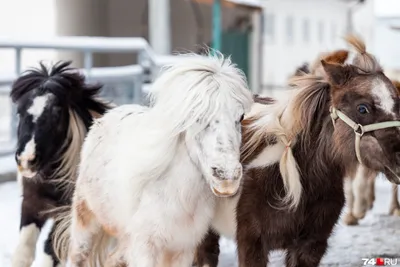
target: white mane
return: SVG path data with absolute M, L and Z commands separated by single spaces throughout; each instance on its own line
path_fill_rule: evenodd
M 189 58 L 187 59 L 166 67 L 165 71 L 154 83 L 150 91 L 150 104 L 155 118 L 161 118 L 160 120 L 168 134 L 175 136 L 183 132 L 190 127 L 197 121 L 201 122 L 204 128 L 219 110 L 219 105 L 223 103 L 232 104 L 232 97 L 242 104 L 245 111 L 249 110 L 253 102 L 251 93 L 248 88 L 246 78 L 243 72 L 232 63 L 230 57 L 226 58 L 220 53 L 214 56 L 209 55 L 208 57 L 195 54 L 189 54 L 184 56 Z
M 190 54 L 188 59 L 169 66 L 154 83 L 150 91 L 150 108 L 140 116 L 129 116 L 123 122 L 130 125 L 131 129 L 126 131 L 127 136 L 122 140 L 130 140 L 129 146 L 137 151 L 146 151 L 146 153 L 135 153 L 126 158 L 128 165 L 132 165 L 132 162 L 136 162 L 135 166 L 140 166 L 140 168 L 132 168 L 131 174 L 150 173 L 152 177 L 157 177 L 166 169 L 176 153 L 176 149 L 187 129 L 191 128 L 198 132 L 204 129 L 214 116 L 220 111 L 221 105 L 227 105 L 234 110 L 240 103 L 245 112 L 249 110 L 253 101 L 252 94 L 248 88 L 244 74 L 231 62 L 230 58 L 224 58 L 221 54 L 207 57 L 194 54 Z

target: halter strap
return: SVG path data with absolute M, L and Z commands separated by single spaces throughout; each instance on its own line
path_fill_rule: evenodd
M 361 156 L 360 151 L 360 144 L 361 138 L 364 134 L 364 133 L 382 129 L 394 127 L 400 127 L 400 121 L 388 121 L 370 124 L 364 126 L 355 122 L 342 112 L 337 109 L 333 107 L 330 108 L 330 113 L 332 120 L 333 124 L 335 125 L 336 120 L 339 118 L 354 130 L 355 136 L 355 149 L 357 158 L 360 164 L 362 164 Z

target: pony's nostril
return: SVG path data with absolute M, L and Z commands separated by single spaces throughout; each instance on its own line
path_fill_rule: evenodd
M 212 175 L 215 177 L 220 178 L 222 178 L 224 173 L 222 170 L 217 167 L 211 167 L 212 171 Z

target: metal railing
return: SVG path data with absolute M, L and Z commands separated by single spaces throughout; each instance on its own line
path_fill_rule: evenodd
M 9 87 L 12 83 L 21 73 L 22 51 L 29 49 L 69 50 L 83 53 L 84 60 L 82 72 L 91 80 L 99 81 L 105 84 L 105 89 L 103 93 L 106 98 L 111 98 L 116 104 L 137 103 L 141 102 L 143 98 L 143 85 L 145 81 L 152 81 L 158 73 L 160 67 L 167 63 L 171 63 L 175 60 L 180 60 L 180 57 L 170 56 L 160 56 L 155 54 L 145 39 L 141 38 L 120 38 L 98 37 L 83 37 L 72 36 L 68 37 L 55 37 L 44 40 L 40 39 L 28 38 L 0 37 L 0 49 L 14 49 L 15 53 L 15 67 L 14 74 L 5 76 L 0 74 L 0 95 L 4 96 L 9 94 Z M 93 68 L 93 53 L 134 53 L 138 55 L 137 64 L 126 66 Z M 12 153 L 13 148 L 16 141 L 16 130 L 17 120 L 15 112 L 15 107 L 10 103 L 11 107 L 10 122 L 10 140 L 3 143 L 7 148 L 1 148 L 2 144 L 0 142 L 0 156 Z

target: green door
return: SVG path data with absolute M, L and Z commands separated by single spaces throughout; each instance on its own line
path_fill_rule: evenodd
M 222 44 L 221 51 L 225 56 L 231 55 L 232 61 L 237 64 L 239 68 L 243 70 L 248 80 L 249 78 L 249 41 L 250 33 L 248 32 L 232 30 L 222 32 Z

